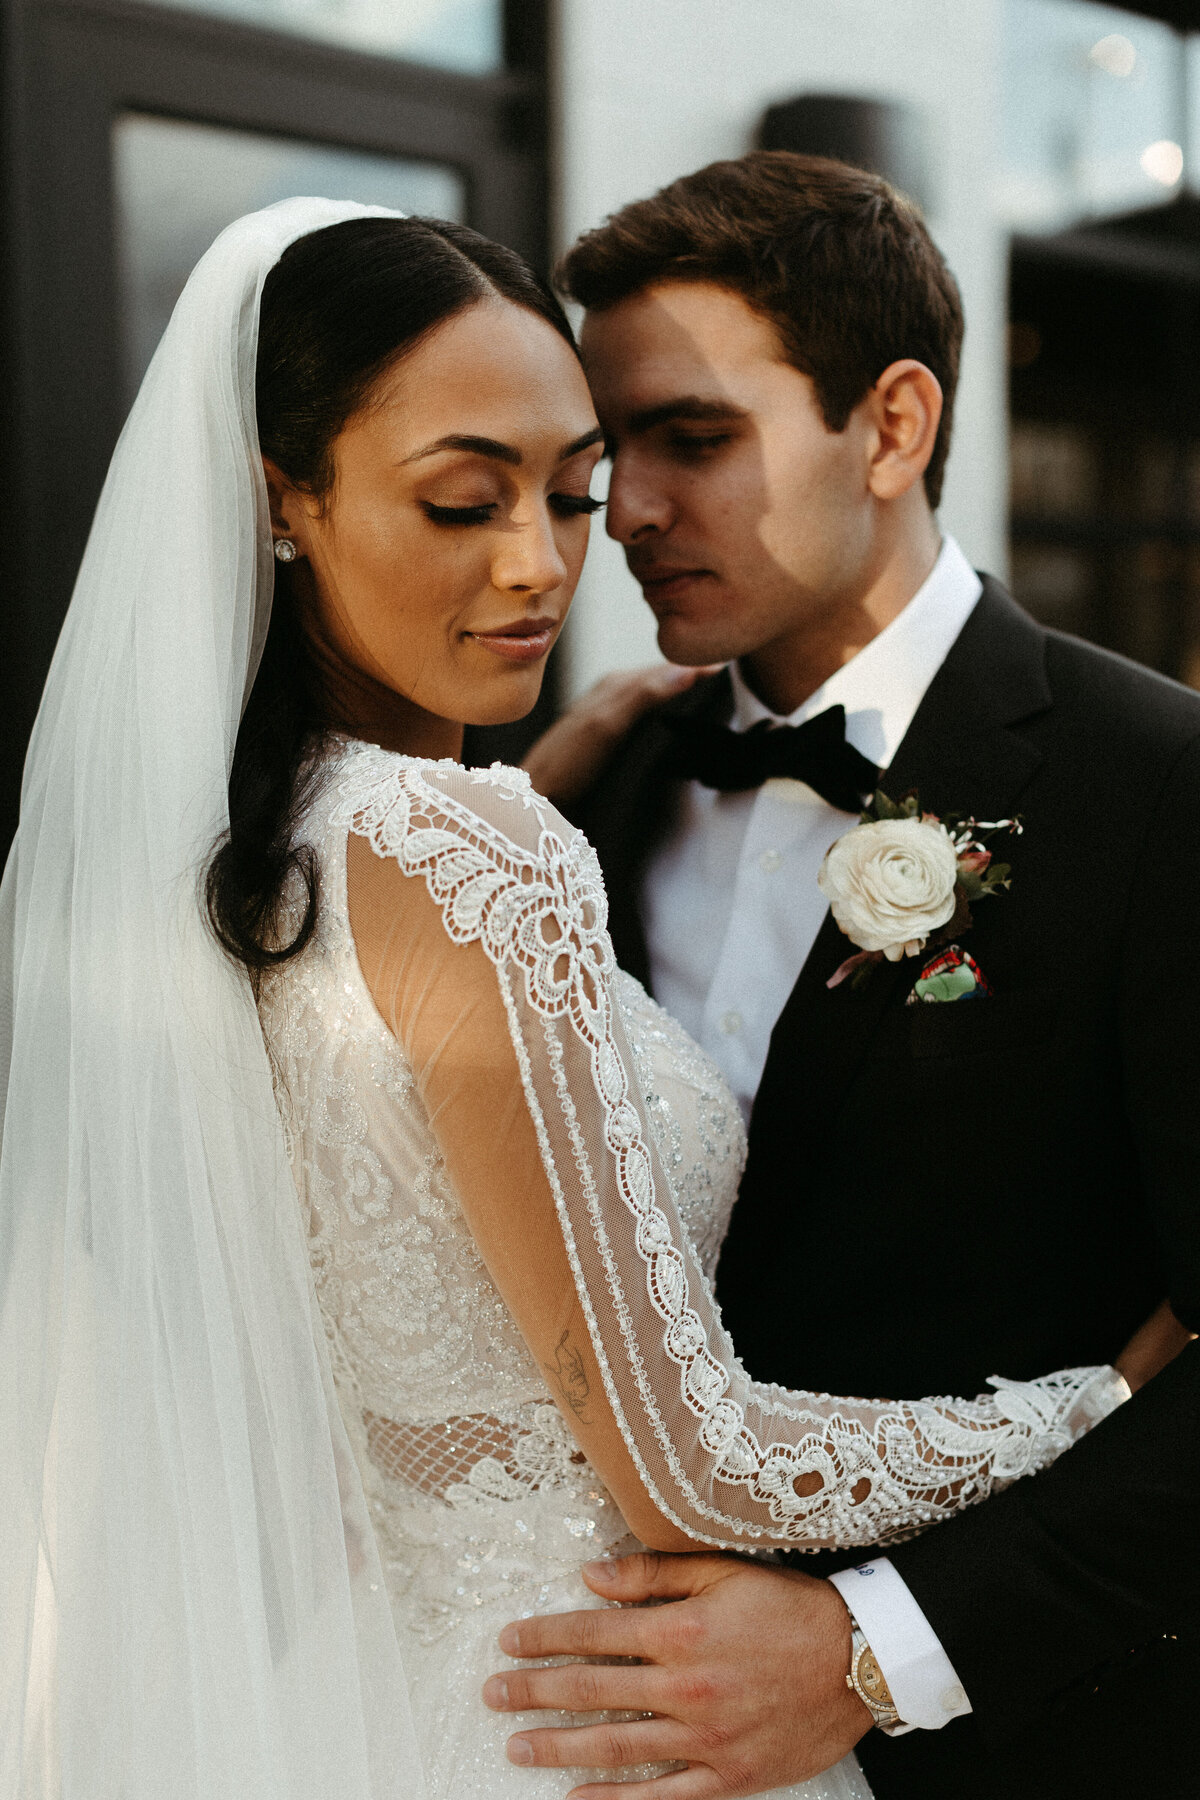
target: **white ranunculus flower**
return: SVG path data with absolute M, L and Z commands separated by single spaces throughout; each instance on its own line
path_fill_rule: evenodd
M 828 850 L 817 880 L 829 901 L 836 922 L 849 939 L 865 952 L 881 952 L 890 962 L 922 951 L 929 936 L 950 921 L 956 906 L 957 855 L 953 844 L 943 825 L 918 818 L 906 818 L 862 824 L 844 835 Z

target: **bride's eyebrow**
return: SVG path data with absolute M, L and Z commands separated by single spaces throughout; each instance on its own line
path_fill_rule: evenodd
M 401 460 L 399 467 L 442 451 L 455 450 L 478 454 L 514 466 L 520 465 L 522 458 L 520 451 L 513 446 L 483 436 L 449 434 L 431 442 Z
M 516 447 L 482 436 L 455 434 L 449 434 L 431 442 L 401 460 L 399 467 L 442 451 L 455 450 L 481 455 L 515 467 L 522 463 L 522 454 Z M 566 445 L 559 451 L 559 460 L 564 461 L 597 443 L 602 442 L 603 434 L 598 425 Z

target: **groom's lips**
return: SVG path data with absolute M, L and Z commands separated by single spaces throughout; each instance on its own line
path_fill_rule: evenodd
M 702 568 L 685 568 L 657 565 L 652 565 L 646 568 L 634 567 L 631 571 L 642 587 L 644 596 L 648 602 L 669 602 L 683 597 L 695 582 L 711 578 L 712 571 Z

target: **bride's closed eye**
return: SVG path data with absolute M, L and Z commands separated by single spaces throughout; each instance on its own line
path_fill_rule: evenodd
M 439 505 L 429 501 L 421 501 L 421 508 L 434 524 L 449 526 L 465 526 L 483 524 L 491 520 L 498 508 L 498 503 L 494 502 L 471 506 L 458 507 Z
M 428 518 L 435 524 L 452 527 L 472 526 L 488 523 L 496 514 L 499 503 L 495 502 L 472 506 L 458 507 L 442 506 L 429 501 L 422 501 L 421 505 Z M 562 517 L 590 516 L 603 507 L 605 502 L 588 495 L 574 495 L 563 493 L 554 493 L 549 496 L 549 503 L 552 510 Z
M 563 493 L 553 493 L 548 499 L 553 510 L 565 517 L 580 516 L 590 516 L 603 508 L 607 502 L 589 495 L 574 495 Z

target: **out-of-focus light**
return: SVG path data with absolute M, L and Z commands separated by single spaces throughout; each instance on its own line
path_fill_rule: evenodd
M 1159 140 L 1149 145 L 1141 154 L 1140 165 L 1148 177 L 1166 187 L 1173 187 L 1180 179 L 1183 171 L 1184 159 L 1181 145 L 1169 140 Z
M 1109 74 L 1121 78 L 1131 75 L 1137 63 L 1137 52 L 1128 38 L 1120 34 L 1110 34 L 1099 40 L 1089 52 L 1089 61 Z

